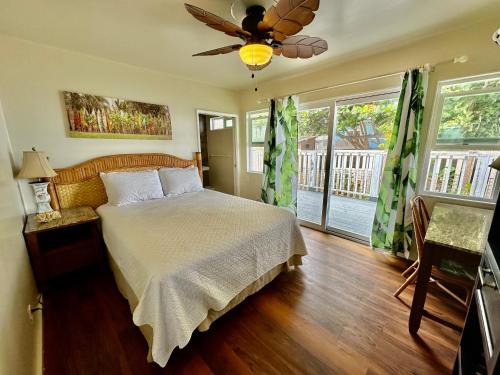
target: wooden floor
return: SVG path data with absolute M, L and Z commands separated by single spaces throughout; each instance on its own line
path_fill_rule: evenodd
M 401 275 L 402 261 L 373 252 L 367 247 L 343 239 L 303 228 L 309 252 L 300 269 L 279 276 L 276 280 L 217 321 L 208 332 L 194 334 L 189 344 L 182 350 L 176 349 L 165 369 L 146 362 L 147 345 L 138 328 L 133 325 L 128 304 L 119 293 L 110 274 L 87 273 L 59 283 L 58 287 L 45 295 L 44 308 L 44 356 L 45 374 L 190 374 L 411 374 L 449 374 L 459 340 L 459 332 L 424 317 L 418 338 L 408 335 L 407 324 L 413 287 L 409 287 L 398 300 L 391 295 L 402 281 Z M 458 305 L 432 288 L 426 307 L 432 312 L 457 324 L 463 323 L 464 314 Z
M 372 201 L 340 196 L 330 195 L 330 208 L 327 217 L 327 225 L 332 228 L 359 235 L 368 238 L 370 237 L 376 208 L 376 202 Z M 313 223 L 321 224 L 321 218 L 323 199 L 323 192 L 308 191 L 298 189 L 297 194 L 298 218 Z

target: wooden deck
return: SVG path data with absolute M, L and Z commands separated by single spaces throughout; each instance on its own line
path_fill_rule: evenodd
M 391 295 L 403 281 L 400 274 L 406 265 L 404 261 L 374 252 L 368 247 L 326 234 L 302 228 L 309 253 L 304 259 L 304 266 L 283 275 L 215 322 L 206 333 L 195 332 L 186 348 L 175 350 L 165 369 L 146 362 L 147 345 L 139 330 L 133 323 L 129 306 L 119 292 L 109 271 L 100 275 L 85 273 L 62 280 L 44 296 L 44 363 L 46 375 L 70 374 L 75 375 L 105 374 L 110 375 L 245 375 L 266 374 L 270 375 L 361 374 L 449 374 L 456 354 L 460 333 L 424 316 L 418 336 L 412 337 L 408 331 L 409 306 L 414 290 L 412 285 L 397 299 Z M 463 324 L 464 308 L 431 285 L 425 310 L 459 325 Z
M 376 202 L 345 197 L 337 196 L 330 196 L 330 209 L 328 217 L 328 225 L 341 230 L 358 234 L 370 238 L 376 206 Z M 303 220 L 320 224 L 321 220 L 321 216 L 323 193 L 302 190 L 298 190 L 298 217 Z

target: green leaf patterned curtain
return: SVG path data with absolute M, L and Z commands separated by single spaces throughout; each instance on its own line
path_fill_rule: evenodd
M 378 197 L 371 239 L 372 247 L 389 251 L 396 255 L 409 257 L 413 228 L 410 204 L 410 199 L 415 195 L 418 153 L 424 108 L 425 95 L 427 87 L 428 72 L 424 69 L 415 69 L 405 73 L 404 77 L 396 115 Z
M 297 97 L 288 96 L 288 97 L 271 100 L 268 126 L 266 130 L 264 158 L 263 183 L 261 193 L 261 200 L 266 203 L 281 207 L 288 208 L 296 214 L 297 210 L 297 200 L 298 168 L 297 164 L 298 156 L 298 123 L 297 119 L 298 99 Z

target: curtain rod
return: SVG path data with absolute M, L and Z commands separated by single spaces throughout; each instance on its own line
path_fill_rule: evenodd
M 331 86 L 327 86 L 314 89 L 297 92 L 288 95 L 286 96 L 291 96 L 307 94 L 316 92 L 321 91 L 333 89 L 356 84 L 361 83 L 368 82 L 374 80 L 381 79 L 404 74 L 406 71 L 400 71 L 396 72 L 384 74 L 364 79 L 353 81 L 337 84 Z M 408 69 L 410 70 L 418 68 L 423 68 L 433 72 L 436 66 L 449 63 L 457 64 L 458 63 L 465 63 L 468 61 L 468 57 L 466 55 L 438 62 L 433 65 L 428 64 Z M 266 98 L 264 99 L 259 99 L 257 103 L 268 102 L 273 98 Z

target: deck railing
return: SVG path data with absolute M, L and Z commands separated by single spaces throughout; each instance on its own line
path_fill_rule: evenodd
M 262 146 L 258 147 L 252 146 L 250 149 L 249 162 L 249 170 L 253 172 L 262 172 L 264 163 L 264 147 Z
M 378 190 L 386 156 L 386 152 L 382 150 L 339 150 L 334 152 L 333 163 L 333 173 L 331 177 L 331 186 L 332 194 L 346 196 L 363 199 L 376 199 L 378 195 Z M 298 158 L 299 178 L 299 189 L 323 192 L 325 173 L 326 151 L 310 151 L 300 150 Z
M 497 175 L 497 171 L 488 167 L 495 158 L 500 156 L 500 152 L 456 151 L 433 151 L 430 156 L 430 160 L 425 183 L 425 192 L 452 194 L 477 198 L 492 199 L 494 194 Z M 332 162 L 331 189 L 331 194 L 363 199 L 377 200 L 381 179 L 386 157 L 386 150 L 339 150 L 334 152 L 334 157 Z M 298 188 L 304 190 L 322 192 L 324 187 L 326 156 L 326 151 L 318 150 L 299 150 L 298 157 Z M 263 158 L 263 148 L 252 148 L 252 159 L 254 168 L 261 167 Z
M 431 192 L 451 194 L 477 198 L 492 199 L 494 195 L 497 171 L 488 167 L 492 161 L 500 155 L 500 152 L 478 151 L 435 151 L 431 152 L 425 185 L 425 190 Z

